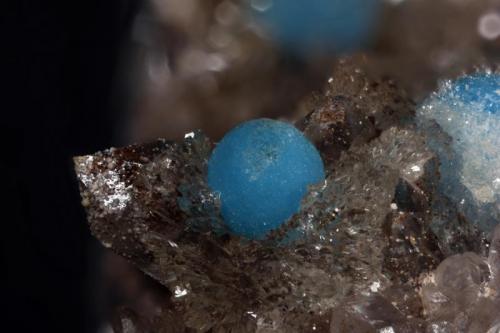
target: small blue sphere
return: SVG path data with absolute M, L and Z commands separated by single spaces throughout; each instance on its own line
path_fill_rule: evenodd
M 313 53 L 341 53 L 354 51 L 367 45 L 373 37 L 381 10 L 380 0 L 251 0 L 254 17 L 269 33 L 274 40 L 292 52 L 302 54 Z
M 270 231 L 277 228 L 299 209 L 302 197 L 306 194 L 308 185 L 315 184 L 324 180 L 325 174 L 322 160 L 316 148 L 293 126 L 284 122 L 267 119 L 259 119 L 243 123 L 227 133 L 214 150 L 208 164 L 208 184 L 213 191 L 220 194 L 222 215 L 226 224 L 233 233 L 251 239 L 261 239 Z

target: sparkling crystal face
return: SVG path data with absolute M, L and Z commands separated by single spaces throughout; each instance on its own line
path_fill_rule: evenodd
M 380 4 L 380 0 L 317 0 L 313 1 L 305 0 L 260 0 L 251 2 L 254 13 L 258 20 L 276 41 L 293 51 L 300 53 L 315 51 L 340 52 L 348 52 L 364 46 L 371 38 L 377 22 Z
M 476 111 L 483 111 L 494 114 L 498 113 L 500 110 L 500 75 L 497 74 L 481 73 L 476 75 L 466 76 L 461 78 L 452 83 L 450 83 L 440 96 L 443 101 L 453 104 L 463 103 L 465 105 L 471 105 L 470 109 Z
M 466 206 L 492 204 L 500 200 L 500 153 L 499 149 L 500 145 L 500 82 L 500 75 L 492 73 L 480 73 L 463 77 L 455 81 L 446 81 L 439 90 L 423 103 L 418 110 L 418 118 L 422 124 L 429 120 L 435 120 L 451 138 L 450 149 L 442 146 L 437 148 L 441 162 L 442 186 L 445 192 L 456 201 Z
M 266 119 L 259 119 L 244 123 L 230 131 L 215 148 L 208 165 L 208 183 L 212 190 L 220 194 L 222 214 L 225 222 L 233 233 L 252 239 L 262 238 L 271 230 L 277 228 L 299 209 L 300 202 L 307 190 L 307 186 L 322 181 L 325 176 L 322 159 L 314 146 L 293 126 L 283 122 Z

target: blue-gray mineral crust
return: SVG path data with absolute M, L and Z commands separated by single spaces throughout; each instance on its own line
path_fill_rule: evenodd
M 446 80 L 441 82 L 440 88 L 422 103 L 418 109 L 418 124 L 430 137 L 434 136 L 430 144 L 439 156 L 441 163 L 440 171 L 441 175 L 440 189 L 452 200 L 459 204 L 461 212 L 470 220 L 477 224 L 479 228 L 489 231 L 497 224 L 500 217 L 500 156 L 499 152 L 500 142 L 500 74 L 490 71 L 482 71 L 474 74 L 463 76 L 456 80 Z M 443 144 L 443 138 L 434 135 L 438 126 L 448 134 L 448 144 Z
M 487 233 L 479 229 L 440 185 L 440 156 L 434 144 L 439 142 L 445 150 L 450 143 L 442 127 L 435 126 L 432 137 L 415 122 L 414 104 L 389 80 L 372 78 L 363 72 L 361 64 L 344 59 L 337 64 L 323 92 L 315 94 L 307 104 L 308 114 L 294 124 L 317 148 L 325 165 L 325 180 L 308 188 L 298 212 L 263 239 L 251 240 L 233 234 L 222 218 L 220 197 L 207 186 L 208 161 L 215 144 L 199 132 L 188 135 L 183 142 L 158 141 L 153 143 L 109 150 L 73 159 L 91 231 L 105 246 L 128 259 L 149 276 L 161 284 L 166 296 L 159 299 L 155 312 L 145 317 L 138 308 L 121 308 L 112 324 L 116 332 L 287 332 L 377 332 L 414 333 L 449 332 L 494 333 L 500 330 L 500 226 Z

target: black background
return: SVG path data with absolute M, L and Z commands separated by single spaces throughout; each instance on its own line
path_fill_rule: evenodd
M 0 332 L 95 332 L 98 323 L 91 281 L 97 276 L 88 253 L 94 246 L 86 226 L 71 162 L 71 156 L 90 153 L 116 143 L 115 118 L 120 105 L 111 101 L 114 90 L 121 49 L 127 44 L 132 21 L 141 2 L 132 0 L 91 0 L 58 2 L 17 0 L 2 4 L 1 48 L 3 88 L 2 119 L 1 181 L 2 197 L 1 239 L 2 247 L 2 291 L 0 298 L 3 306 Z

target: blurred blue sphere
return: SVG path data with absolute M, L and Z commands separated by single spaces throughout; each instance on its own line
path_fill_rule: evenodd
M 220 193 L 222 206 L 221 210 L 225 223 L 233 233 L 251 239 L 262 239 L 269 231 L 278 227 L 299 210 L 301 198 L 306 194 L 308 185 L 314 184 L 323 180 L 325 176 L 323 162 L 316 148 L 292 125 L 278 121 L 266 119 L 259 119 L 243 123 L 227 133 L 214 150 L 208 164 L 208 184 L 213 191 Z
M 294 53 L 306 54 L 311 53 L 342 53 L 354 51 L 367 45 L 374 36 L 381 10 L 381 4 L 379 0 L 252 0 L 251 5 L 254 16 L 257 20 L 270 34 L 275 41 Z

